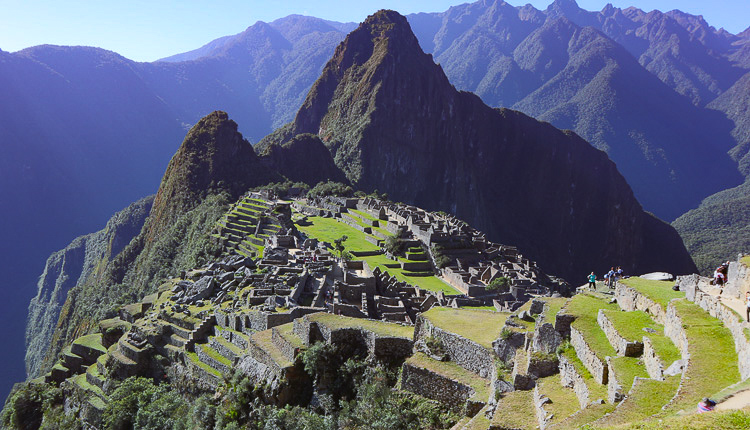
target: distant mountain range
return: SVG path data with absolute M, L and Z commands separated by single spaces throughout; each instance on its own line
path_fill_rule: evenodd
M 228 112 L 251 143 L 291 120 L 336 47 L 355 26 L 295 15 L 269 23 L 258 22 L 240 34 L 220 38 L 198 49 L 151 63 L 138 63 L 98 48 L 41 46 L 13 53 L 0 51 L 0 145 L 0 199 L 6 207 L 0 238 L 5 247 L 0 267 L 4 274 L 3 291 L 11 285 L 31 285 L 49 253 L 65 246 L 72 237 L 98 229 L 117 210 L 154 191 L 165 166 L 189 127 L 216 108 Z M 711 27 L 702 18 L 677 11 L 665 13 L 607 7 L 599 12 L 584 11 L 572 0 L 557 1 L 542 12 L 530 6 L 514 7 L 500 1 L 484 1 L 453 7 L 444 13 L 416 14 L 407 17 L 424 51 L 430 53 L 456 88 L 477 93 L 488 106 L 514 108 L 561 128 L 569 128 L 609 155 L 646 209 L 669 221 L 697 206 L 705 197 L 740 184 L 750 171 L 750 125 L 746 111 L 750 65 L 750 29 L 736 35 Z M 20 315 L 10 311 L 0 322 L 12 327 Z M 31 296 L 31 290 L 13 289 L 19 303 Z M 6 340 L 20 347 L 19 335 Z

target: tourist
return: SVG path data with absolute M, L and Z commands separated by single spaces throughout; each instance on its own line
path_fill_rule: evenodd
M 608 281 L 608 285 L 610 289 L 614 288 L 615 284 L 615 272 L 614 267 L 611 267 L 610 271 L 607 274 Z
M 616 272 L 616 274 L 617 280 L 622 279 L 624 273 L 621 267 L 619 266 L 618 265 Z
M 593 290 L 597 289 L 596 288 L 596 277 L 593 271 L 592 271 L 590 275 L 588 275 L 588 287 L 589 287 Z
M 723 287 L 726 279 L 724 274 L 720 269 L 722 268 L 720 267 L 715 270 L 714 275 L 714 283 L 719 286 L 720 290 L 719 294 L 721 295 L 723 291 Z
M 703 398 L 703 400 L 698 404 L 697 411 L 699 413 L 701 413 L 713 411 L 716 405 L 716 402 L 708 398 Z
M 750 322 L 750 291 L 746 292 L 746 316 L 747 322 Z

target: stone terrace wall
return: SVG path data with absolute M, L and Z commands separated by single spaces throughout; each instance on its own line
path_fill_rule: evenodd
M 483 378 L 491 378 L 495 371 L 493 351 L 482 346 L 475 342 L 455 334 L 434 326 L 429 320 L 419 314 L 415 328 L 415 341 L 427 337 L 431 336 L 441 341 L 450 359 L 462 367 L 477 374 Z
M 672 363 L 663 363 L 653 348 L 653 344 L 650 338 L 644 335 L 643 342 L 643 352 L 642 359 L 649 377 L 656 380 L 664 380 L 664 370 Z
M 593 399 L 590 398 L 590 392 L 584 378 L 579 374 L 575 366 L 567 360 L 564 355 L 559 355 L 559 367 L 561 378 L 561 384 L 566 387 L 572 388 L 578 399 L 580 407 L 583 408 L 587 406 Z
M 571 334 L 570 341 L 576 352 L 579 358 L 584 365 L 591 373 L 595 380 L 599 383 L 603 385 L 607 384 L 608 380 L 608 368 L 604 362 L 598 358 L 592 349 L 586 342 L 581 332 L 571 326 Z
M 616 285 L 615 296 L 620 307 L 626 311 L 631 311 L 640 310 L 646 312 L 651 315 L 654 320 L 658 323 L 665 325 L 665 319 L 666 315 L 664 310 L 661 305 L 648 298 L 634 289 L 622 283 L 618 282 Z
M 610 320 L 607 318 L 602 309 L 600 309 L 597 316 L 597 320 L 598 324 L 604 332 L 607 338 L 617 353 L 617 354 L 621 356 L 636 357 L 640 356 L 643 351 L 643 343 L 639 341 L 629 341 L 620 335 Z
M 468 386 L 423 368 L 413 366 L 405 362 L 402 368 L 402 389 L 406 390 L 430 399 L 436 400 L 451 407 L 456 412 L 461 412 L 469 399 L 475 394 L 474 390 Z
M 712 316 L 720 320 L 725 327 L 729 329 L 733 337 L 735 345 L 735 349 L 738 355 L 738 365 L 742 380 L 750 377 L 750 339 L 747 338 L 750 333 L 750 325 L 746 322 L 733 310 L 722 304 L 718 297 L 697 291 L 695 297 L 695 303 L 706 311 Z

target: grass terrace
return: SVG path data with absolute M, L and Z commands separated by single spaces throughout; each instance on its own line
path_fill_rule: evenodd
M 81 345 L 90 349 L 98 350 L 102 353 L 106 353 L 107 351 L 102 344 L 102 335 L 99 333 L 84 336 L 76 339 L 73 343 Z
M 533 391 L 528 390 L 526 391 L 515 391 L 507 393 L 503 393 L 500 397 L 492 419 L 493 428 L 533 430 L 539 426 L 533 408 Z
M 676 392 L 680 383 L 680 375 L 676 375 L 661 381 L 649 379 L 640 380 L 626 399 L 607 417 L 597 424 L 605 427 L 618 425 L 635 421 L 643 420 L 655 414 L 659 413 L 664 405 L 668 404 Z
M 586 425 L 613 411 L 616 406 L 605 403 L 603 404 L 590 404 L 590 405 L 564 420 L 560 423 L 550 428 L 564 430 L 582 428 L 589 428 Z
M 375 217 L 364 211 L 359 210 L 355 209 L 349 209 L 349 212 L 355 214 L 361 218 L 364 219 L 372 221 L 379 221 L 379 219 Z
M 262 331 L 251 334 L 251 340 L 262 349 L 282 368 L 289 367 L 294 365 L 276 346 L 272 341 L 272 329 Z
M 649 377 L 645 368 L 643 365 L 639 364 L 639 358 L 631 357 L 611 357 L 611 367 L 615 375 L 616 380 L 620 383 L 623 388 L 624 392 L 628 392 L 632 386 L 635 377 L 647 378 Z
M 563 297 L 557 298 L 553 298 L 544 298 L 545 308 L 542 315 L 545 323 L 546 322 L 554 324 L 556 315 L 562 308 L 564 306 L 568 299 Z
M 719 320 L 712 317 L 700 307 L 684 299 L 673 302 L 687 334 L 690 356 L 690 360 L 684 375 L 680 393 L 669 410 L 676 411 L 682 409 L 693 411 L 701 398 L 710 395 L 738 382 L 740 378 L 733 338 L 729 330 L 723 326 Z
M 474 400 L 486 402 L 490 392 L 489 381 L 478 376 L 453 362 L 443 362 L 432 359 L 422 353 L 418 352 L 406 360 L 405 362 L 414 366 L 426 369 L 450 379 L 457 381 L 474 389 L 475 393 L 472 397 Z
M 460 292 L 453 287 L 436 276 L 410 276 L 405 274 L 406 272 L 401 269 L 398 261 L 392 260 L 384 255 L 358 257 L 357 259 L 367 262 L 373 271 L 375 267 L 379 267 L 381 271 L 386 272 L 395 277 L 399 280 L 429 291 L 441 291 L 445 294 L 452 295 L 460 294 Z
M 664 330 L 663 326 L 653 321 L 649 315 L 642 311 L 638 311 L 626 312 L 614 310 L 604 310 L 605 316 L 612 322 L 619 334 L 629 341 L 642 341 L 642 337 L 648 337 L 652 342 L 656 353 L 662 361 L 668 366 L 676 360 L 681 358 L 680 352 L 670 339 L 664 335 Z M 653 329 L 657 332 L 655 334 L 644 331 L 646 327 Z
M 547 396 L 552 402 L 544 406 L 545 410 L 552 413 L 553 417 L 550 424 L 554 424 L 559 422 L 579 410 L 579 402 L 574 391 L 561 385 L 561 378 L 559 372 L 558 374 L 537 380 L 537 384 L 539 388 L 540 393 Z
M 677 298 L 685 298 L 685 293 L 681 291 L 673 291 L 674 282 L 666 281 L 656 281 L 648 280 L 638 277 L 632 277 L 630 278 L 621 280 L 620 282 L 634 289 L 659 304 L 660 304 L 665 310 L 670 300 Z
M 222 373 L 216 369 L 201 361 L 195 352 L 186 351 L 185 353 L 188 360 L 202 369 L 220 379 L 222 378 Z
M 344 223 L 339 222 L 332 218 L 318 217 L 308 217 L 307 221 L 311 224 L 307 225 L 301 225 L 298 221 L 296 224 L 297 228 L 302 232 L 309 236 L 325 242 L 332 243 L 344 235 L 348 237 L 344 244 L 347 251 L 377 251 L 381 249 L 378 246 L 365 240 L 366 234 Z
M 607 399 L 607 387 L 595 381 L 589 371 L 580 360 L 572 346 L 571 346 L 561 351 L 560 355 L 565 357 L 575 368 L 577 372 L 586 382 L 590 395 L 590 400 L 593 401 L 600 399 Z
M 316 313 L 307 316 L 308 320 L 321 324 L 331 329 L 346 328 L 358 328 L 372 332 L 379 336 L 390 337 L 396 337 L 413 339 L 414 331 L 414 327 L 374 320 L 348 317 L 324 313 Z
M 585 293 L 576 294 L 565 306 L 566 313 L 570 314 L 577 317 L 571 326 L 580 331 L 589 345 L 600 360 L 604 361 L 606 356 L 615 356 L 616 354 L 614 349 L 609 342 L 604 332 L 599 326 L 597 322 L 597 316 L 599 309 L 612 310 L 618 309 L 617 305 L 608 303 L 605 299 Z
M 502 312 L 468 309 L 457 309 L 442 307 L 434 307 L 421 315 L 437 327 L 476 342 L 486 348 L 492 349 L 492 342 L 497 339 L 509 314 Z
M 644 422 L 637 422 L 610 428 L 622 430 L 636 429 L 643 430 L 682 430 L 686 429 L 699 430 L 745 430 L 750 428 L 750 408 L 746 408 L 741 410 L 717 411 L 701 414 L 693 414 L 682 416 L 676 416 L 663 419 Z

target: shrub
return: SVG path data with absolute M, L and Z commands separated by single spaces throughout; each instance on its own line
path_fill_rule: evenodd
M 508 277 L 501 276 L 494 279 L 487 285 L 486 290 L 491 291 L 507 291 L 509 287 L 509 282 L 510 284 Z
M 310 198 L 331 196 L 344 197 L 350 197 L 354 194 L 353 189 L 349 186 L 338 182 L 329 181 L 325 182 L 321 182 L 315 185 L 307 194 Z
M 395 255 L 402 254 L 404 250 L 406 242 L 402 239 L 395 236 L 389 236 L 385 241 L 385 249 L 389 254 Z
M 512 335 L 513 333 L 514 332 L 506 327 L 504 327 L 501 332 L 500 334 L 500 338 L 504 340 L 508 340 Z

